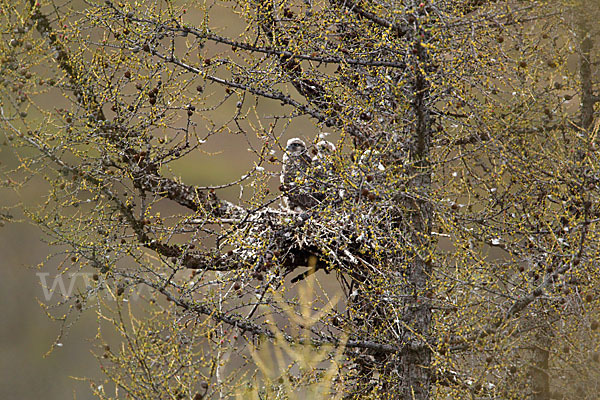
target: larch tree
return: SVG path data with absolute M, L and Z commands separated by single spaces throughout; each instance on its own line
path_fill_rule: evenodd
M 597 105 L 599 98 L 596 43 L 599 8 L 596 2 L 448 0 L 244 0 L 195 2 L 149 1 L 14 2 L 1 1 L 1 116 L 4 150 L 11 149 L 18 162 L 3 169 L 3 190 L 16 190 L 34 181 L 48 191 L 43 203 L 23 210 L 53 240 L 63 273 L 80 269 L 93 274 L 88 286 L 60 301 L 65 329 L 85 311 L 94 310 L 123 337 L 119 349 L 99 338 L 98 356 L 107 380 L 91 388 L 101 398 L 223 398 L 251 395 L 273 398 L 300 396 L 318 384 L 322 398 L 428 399 L 433 398 L 595 398 L 598 388 L 599 220 L 600 216 Z M 211 154 L 226 142 L 249 148 L 247 170 L 229 182 L 208 185 L 180 172 L 202 167 L 204 176 L 223 176 L 211 166 Z M 286 141 L 300 136 L 310 157 L 301 171 L 279 184 L 284 153 L 292 160 Z M 288 209 L 282 200 L 300 193 L 313 198 L 308 207 Z M 305 363 L 311 351 L 318 353 L 317 362 Z M 276 366 L 265 366 L 270 355 L 280 360 Z M 138 293 L 140 307 L 126 305 Z

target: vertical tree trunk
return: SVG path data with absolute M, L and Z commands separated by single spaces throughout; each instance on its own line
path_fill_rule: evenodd
M 586 21 L 584 19 L 583 10 L 579 9 L 580 16 L 579 19 L 578 34 L 580 38 L 580 67 L 581 91 L 581 128 L 587 130 L 591 127 L 594 117 L 594 105 L 597 100 L 594 95 L 593 90 L 591 54 L 593 46 L 593 41 L 591 37 L 588 37 L 589 31 Z
M 550 353 L 549 349 L 552 344 L 550 326 L 545 326 L 536 333 L 534 349 L 533 350 L 532 364 L 530 370 L 531 400 L 550 400 L 550 386 L 548 370 L 549 370 L 549 359 Z
M 431 387 L 431 373 L 430 369 L 431 353 L 430 349 L 425 343 L 429 338 L 432 315 L 430 304 L 425 300 L 428 289 L 428 284 L 431 268 L 424 256 L 430 247 L 432 212 L 430 205 L 425 198 L 431 187 L 431 173 L 429 159 L 431 140 L 431 121 L 429 105 L 429 83 L 421 71 L 427 70 L 428 58 L 427 53 L 420 43 L 415 42 L 416 55 L 415 64 L 414 95 L 412 107 L 413 113 L 413 122 L 410 140 L 411 162 L 414 168 L 411 172 L 414 177 L 411 182 L 411 190 L 419 197 L 406 207 L 411 215 L 407 219 L 413 233 L 410 235 L 413 246 L 418 252 L 410 256 L 414 259 L 409 264 L 406 294 L 411 294 L 405 308 L 405 319 L 409 328 L 404 330 L 403 340 L 398 369 L 399 375 L 403 380 L 400 387 L 400 399 L 410 399 L 421 400 L 429 398 Z

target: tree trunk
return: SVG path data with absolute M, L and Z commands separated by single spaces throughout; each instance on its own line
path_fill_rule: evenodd
M 414 95 L 412 107 L 414 125 L 410 144 L 411 164 L 415 166 L 411 173 L 415 178 L 410 182 L 412 192 L 422 196 L 410 201 L 414 204 L 407 204 L 406 209 L 411 210 L 411 215 L 406 219 L 412 232 L 410 236 L 413 248 L 417 249 L 417 254 L 412 254 L 404 293 L 412 295 L 406 304 L 404 319 L 409 327 L 404 330 L 402 348 L 400 355 L 398 369 L 399 376 L 403 379 L 400 385 L 400 398 L 420 400 L 429 398 L 431 387 L 431 372 L 430 368 L 431 350 L 426 344 L 429 339 L 432 315 L 430 305 L 427 301 L 428 281 L 431 274 L 431 268 L 425 257 L 431 244 L 432 209 L 426 198 L 431 186 L 431 172 L 428 158 L 431 144 L 431 122 L 429 104 L 429 85 L 421 70 L 427 70 L 428 58 L 427 53 L 419 43 L 415 43 L 416 55 L 415 65 Z
M 550 327 L 545 326 L 536 333 L 532 364 L 530 370 L 531 398 L 533 400 L 550 400 L 550 386 L 548 370 L 549 368 L 549 357 L 550 353 L 549 349 L 551 345 L 551 336 Z
M 590 31 L 585 20 L 585 15 L 581 9 L 579 9 L 580 17 L 579 15 L 578 33 L 580 41 L 580 70 L 579 70 L 581 82 L 581 128 L 585 130 L 590 129 L 594 119 L 594 106 L 597 100 L 593 92 L 591 53 L 593 46 L 593 41 L 591 37 L 588 37 Z

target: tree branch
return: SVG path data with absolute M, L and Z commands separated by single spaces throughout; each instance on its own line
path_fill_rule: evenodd
M 331 0 L 332 3 L 353 12 L 359 16 L 372 22 L 380 26 L 391 29 L 391 31 L 395 33 L 397 37 L 402 37 L 409 31 L 407 26 L 391 22 L 371 12 L 366 10 L 357 4 L 352 0 Z

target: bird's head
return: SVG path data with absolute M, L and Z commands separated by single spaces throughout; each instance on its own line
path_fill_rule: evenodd
M 319 153 L 322 154 L 331 154 L 335 152 L 336 148 L 334 144 L 330 142 L 325 140 L 320 140 L 322 141 L 317 142 L 316 147 Z
M 305 152 L 306 150 L 306 146 L 305 142 L 298 138 L 293 138 L 289 140 L 288 141 L 286 147 L 286 152 L 287 152 L 292 155 L 299 155 Z

